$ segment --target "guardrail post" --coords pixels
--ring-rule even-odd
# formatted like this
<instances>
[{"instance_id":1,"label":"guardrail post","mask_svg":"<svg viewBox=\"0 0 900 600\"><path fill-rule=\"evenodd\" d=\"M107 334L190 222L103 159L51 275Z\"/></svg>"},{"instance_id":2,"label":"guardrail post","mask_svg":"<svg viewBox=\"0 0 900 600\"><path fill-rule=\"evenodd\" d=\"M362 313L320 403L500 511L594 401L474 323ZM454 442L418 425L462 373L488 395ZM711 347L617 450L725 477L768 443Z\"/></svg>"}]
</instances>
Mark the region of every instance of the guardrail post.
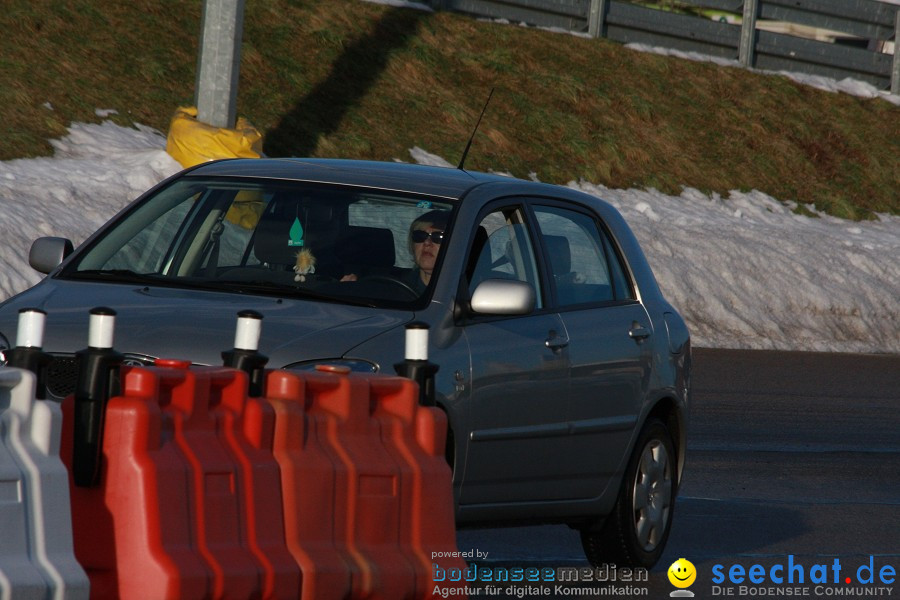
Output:
<instances>
[{"instance_id":1,"label":"guardrail post","mask_svg":"<svg viewBox=\"0 0 900 600\"><path fill-rule=\"evenodd\" d=\"M609 8L609 0L591 0L589 16L589 21L588 32L590 36L595 38L600 37L606 37L607 33L606 22L606 18Z\"/></svg>"},{"instance_id":2,"label":"guardrail post","mask_svg":"<svg viewBox=\"0 0 900 600\"><path fill-rule=\"evenodd\" d=\"M894 52L893 56L891 82L891 93L895 95L900 95L900 10L899 8L895 14Z\"/></svg>"},{"instance_id":3,"label":"guardrail post","mask_svg":"<svg viewBox=\"0 0 900 600\"><path fill-rule=\"evenodd\" d=\"M106 405L111 397L119 395L121 389L120 368L123 356L113 350L113 337L116 311L105 307L97 307L90 311L88 348L75 353L80 367L74 398L73 480L77 487L92 487L100 484L102 453L102 445Z\"/></svg>"},{"instance_id":4,"label":"guardrail post","mask_svg":"<svg viewBox=\"0 0 900 600\"><path fill-rule=\"evenodd\" d=\"M399 376L414 380L419 386L419 404L426 406L435 406L435 386L434 378L440 367L428 360L428 348L429 326L422 322L411 322L406 327L406 344L404 361L394 364L395 371Z\"/></svg>"},{"instance_id":5,"label":"guardrail post","mask_svg":"<svg viewBox=\"0 0 900 600\"><path fill-rule=\"evenodd\" d=\"M24 308L19 311L19 317L16 343L16 347L7 352L8 366L21 368L33 372L36 376L35 398L39 400L46 400L47 369L52 360L52 356L42 351L46 316L46 312L36 308Z\"/></svg>"},{"instance_id":6,"label":"guardrail post","mask_svg":"<svg viewBox=\"0 0 900 600\"><path fill-rule=\"evenodd\" d=\"M220 128L234 128L236 119L236 105L243 22L244 0L205 0L203 6L202 26L196 83L196 103L198 110L198 120Z\"/></svg>"},{"instance_id":7,"label":"guardrail post","mask_svg":"<svg viewBox=\"0 0 900 600\"><path fill-rule=\"evenodd\" d=\"M258 352L263 315L253 310L245 310L238 313L234 346L232 350L223 351L222 356L225 366L245 371L248 375L249 381L248 396L253 397L261 397L263 391L265 376L265 366L268 361L268 357Z\"/></svg>"},{"instance_id":8,"label":"guardrail post","mask_svg":"<svg viewBox=\"0 0 900 600\"><path fill-rule=\"evenodd\" d=\"M752 67L754 62L755 45L756 37L755 25L758 13L758 0L744 0L743 5L743 10L742 25L739 50L739 60L742 65L746 67Z\"/></svg>"}]
</instances>

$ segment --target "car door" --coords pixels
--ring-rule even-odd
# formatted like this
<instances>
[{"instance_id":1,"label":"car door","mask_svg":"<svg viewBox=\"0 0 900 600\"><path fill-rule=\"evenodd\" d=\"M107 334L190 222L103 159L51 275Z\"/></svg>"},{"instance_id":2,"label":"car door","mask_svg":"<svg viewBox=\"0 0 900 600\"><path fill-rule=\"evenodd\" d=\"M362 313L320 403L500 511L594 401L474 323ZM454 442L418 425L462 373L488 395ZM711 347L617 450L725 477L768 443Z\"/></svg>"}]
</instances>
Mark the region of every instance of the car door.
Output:
<instances>
[{"instance_id":1,"label":"car door","mask_svg":"<svg viewBox=\"0 0 900 600\"><path fill-rule=\"evenodd\" d=\"M592 212L569 205L535 204L533 210L540 231L547 264L550 269L554 302L564 324L569 341L567 349L571 369L567 411L571 426L571 456L561 466L560 476L572 482L572 491L578 497L589 498L601 494L621 465L638 419L651 372L651 345L646 340L652 334L651 323L643 306L637 301L633 285L629 282L619 252L605 228Z\"/></svg>"},{"instance_id":2,"label":"car door","mask_svg":"<svg viewBox=\"0 0 900 600\"><path fill-rule=\"evenodd\" d=\"M565 353L560 351L566 342L563 325L555 312L547 309L536 260L534 236L525 221L522 205L514 203L494 207L479 219L463 284L470 295L480 283L489 279L514 279L532 284L537 297L535 309L527 315L507 316L470 314L465 318L464 328L471 352L470 420L466 464L460 494L460 504L475 504L543 500L559 498L558 464L566 458L566 420L565 399L568 365Z\"/></svg>"}]
</instances>

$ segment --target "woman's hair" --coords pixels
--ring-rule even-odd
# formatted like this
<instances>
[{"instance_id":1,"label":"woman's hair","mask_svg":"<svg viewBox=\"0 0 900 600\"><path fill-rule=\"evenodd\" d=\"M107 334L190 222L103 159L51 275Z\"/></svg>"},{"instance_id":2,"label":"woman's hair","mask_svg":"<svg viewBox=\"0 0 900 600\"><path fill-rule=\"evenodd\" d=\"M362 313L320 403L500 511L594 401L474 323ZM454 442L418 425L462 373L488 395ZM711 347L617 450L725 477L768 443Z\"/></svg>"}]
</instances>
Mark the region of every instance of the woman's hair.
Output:
<instances>
[{"instance_id":1,"label":"woman's hair","mask_svg":"<svg viewBox=\"0 0 900 600\"><path fill-rule=\"evenodd\" d=\"M414 255L414 244L412 240L412 232L416 230L424 230L430 226L436 229L444 230L447 225L449 217L449 211L443 210L432 210L417 217L410 225L408 235L408 248L411 255Z\"/></svg>"}]
</instances>

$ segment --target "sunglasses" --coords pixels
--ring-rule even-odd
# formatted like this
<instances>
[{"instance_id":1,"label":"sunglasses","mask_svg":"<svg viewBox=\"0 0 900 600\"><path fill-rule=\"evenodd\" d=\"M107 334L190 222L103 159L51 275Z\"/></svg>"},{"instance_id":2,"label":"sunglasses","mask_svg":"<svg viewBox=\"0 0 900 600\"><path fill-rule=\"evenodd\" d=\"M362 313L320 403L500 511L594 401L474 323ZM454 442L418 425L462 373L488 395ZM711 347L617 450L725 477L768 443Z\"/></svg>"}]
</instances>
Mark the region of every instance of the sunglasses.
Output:
<instances>
[{"instance_id":1,"label":"sunglasses","mask_svg":"<svg viewBox=\"0 0 900 600\"><path fill-rule=\"evenodd\" d=\"M444 231L439 231L427 232L423 230L414 230L411 234L412 241L417 244L424 243L426 239L430 238L433 243L438 245L442 243L444 234Z\"/></svg>"}]
</instances>

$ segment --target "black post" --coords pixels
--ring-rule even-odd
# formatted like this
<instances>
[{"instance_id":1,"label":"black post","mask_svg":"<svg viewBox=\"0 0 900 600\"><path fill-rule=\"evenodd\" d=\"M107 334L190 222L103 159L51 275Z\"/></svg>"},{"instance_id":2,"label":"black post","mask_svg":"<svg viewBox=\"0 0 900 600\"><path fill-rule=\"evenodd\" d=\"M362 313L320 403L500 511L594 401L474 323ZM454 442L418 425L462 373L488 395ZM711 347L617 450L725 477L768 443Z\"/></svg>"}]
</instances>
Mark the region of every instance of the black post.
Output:
<instances>
[{"instance_id":1,"label":"black post","mask_svg":"<svg viewBox=\"0 0 900 600\"><path fill-rule=\"evenodd\" d=\"M31 371L36 375L36 382L35 397L40 400L46 400L47 368L52 360L52 356L42 351L46 315L45 311L35 308L24 308L19 311L19 318L16 343L16 347L7 353L7 365Z\"/></svg>"},{"instance_id":2,"label":"black post","mask_svg":"<svg viewBox=\"0 0 900 600\"><path fill-rule=\"evenodd\" d=\"M74 400L74 425L73 476L75 484L80 487L91 487L100 483L103 433L106 407L109 398L120 394L120 368L123 357L112 349L116 311L105 307L98 307L90 311L89 337L88 348L75 353L80 367Z\"/></svg>"},{"instance_id":3,"label":"black post","mask_svg":"<svg viewBox=\"0 0 900 600\"><path fill-rule=\"evenodd\" d=\"M406 339L405 360L394 365L395 372L399 375L414 380L419 386L419 403L424 406L435 406L435 400L434 377L440 366L428 361L428 324L421 322L411 322L406 327Z\"/></svg>"},{"instance_id":4,"label":"black post","mask_svg":"<svg viewBox=\"0 0 900 600\"><path fill-rule=\"evenodd\" d=\"M261 331L261 322L264 316L254 310L245 310L238 313L238 317L235 338L234 349L222 352L224 366L240 369L248 373L249 377L249 387L248 394L252 397L260 397L263 393L265 374L265 366L268 361L268 357L258 352L258 348Z\"/></svg>"}]
</instances>

